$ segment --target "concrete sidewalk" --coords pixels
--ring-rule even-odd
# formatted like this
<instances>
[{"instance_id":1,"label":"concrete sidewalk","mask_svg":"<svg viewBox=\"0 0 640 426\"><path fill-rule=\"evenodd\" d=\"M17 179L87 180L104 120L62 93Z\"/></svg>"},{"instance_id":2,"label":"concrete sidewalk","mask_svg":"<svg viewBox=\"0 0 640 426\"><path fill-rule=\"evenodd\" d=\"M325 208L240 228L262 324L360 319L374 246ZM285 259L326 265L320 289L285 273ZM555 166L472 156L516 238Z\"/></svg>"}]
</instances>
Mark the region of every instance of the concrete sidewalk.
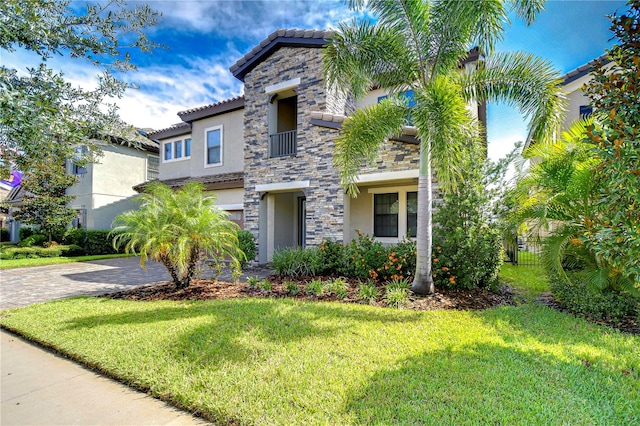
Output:
<instances>
[{"instance_id":1,"label":"concrete sidewalk","mask_svg":"<svg viewBox=\"0 0 640 426\"><path fill-rule=\"evenodd\" d=\"M188 414L112 380L108 379L11 334L3 330L0 334L0 424L4 426L15 425L206 425L207 423Z\"/></svg>"}]
</instances>

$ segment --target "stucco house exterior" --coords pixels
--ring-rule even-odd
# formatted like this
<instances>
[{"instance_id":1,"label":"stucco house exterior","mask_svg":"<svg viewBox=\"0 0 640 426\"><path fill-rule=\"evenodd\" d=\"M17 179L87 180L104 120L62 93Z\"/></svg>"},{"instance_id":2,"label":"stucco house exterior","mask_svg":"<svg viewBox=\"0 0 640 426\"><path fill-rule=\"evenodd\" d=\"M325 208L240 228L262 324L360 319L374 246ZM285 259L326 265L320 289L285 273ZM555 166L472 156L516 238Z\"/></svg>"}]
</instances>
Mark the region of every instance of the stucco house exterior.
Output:
<instances>
[{"instance_id":1,"label":"stucco house exterior","mask_svg":"<svg viewBox=\"0 0 640 426\"><path fill-rule=\"evenodd\" d=\"M89 230L110 230L113 219L120 213L138 208L133 199L139 194L132 188L142 182L158 178L158 143L136 134L126 140L109 136L108 141L95 141L101 148L102 154L97 160L82 167L75 164L72 159L67 160L66 169L67 173L77 175L78 181L67 190L67 194L75 197L69 206L78 212L78 216L71 225L72 226ZM20 224L11 215L12 211L19 207L25 194L21 186L16 186L7 195L3 203L9 207L8 227L11 241L18 241ZM82 154L84 147L80 146L76 148L78 155Z\"/></svg>"},{"instance_id":2,"label":"stucco house exterior","mask_svg":"<svg viewBox=\"0 0 640 426\"><path fill-rule=\"evenodd\" d=\"M161 157L159 181L175 187L193 179L202 182L217 196L220 207L229 211L257 238L259 263L269 262L277 248L299 246L317 246L326 238L348 242L360 230L385 243L396 242L415 233L416 223L419 147L414 127L406 127L404 133L385 143L374 166L364 168L358 178L360 193L357 198L350 198L339 185L338 171L332 166L334 141L338 136L344 119L355 110L377 102L389 94L376 88L361 100L355 100L328 86L323 77L322 50L332 35L331 31L297 30L276 30L230 68L232 75L244 83L244 96L177 113L183 122L147 135L159 142ZM473 103L469 107L483 122L486 117L484 105ZM478 51L472 51L462 66L472 66L478 57Z\"/></svg>"}]
</instances>

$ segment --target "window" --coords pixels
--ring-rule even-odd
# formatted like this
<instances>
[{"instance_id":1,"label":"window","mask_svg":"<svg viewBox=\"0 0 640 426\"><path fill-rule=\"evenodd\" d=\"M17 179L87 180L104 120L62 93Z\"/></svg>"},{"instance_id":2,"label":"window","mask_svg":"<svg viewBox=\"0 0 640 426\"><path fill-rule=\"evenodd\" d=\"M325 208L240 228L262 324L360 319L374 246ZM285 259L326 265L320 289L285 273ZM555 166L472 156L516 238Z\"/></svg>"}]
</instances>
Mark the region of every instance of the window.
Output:
<instances>
[{"instance_id":1,"label":"window","mask_svg":"<svg viewBox=\"0 0 640 426\"><path fill-rule=\"evenodd\" d=\"M156 156L148 156L147 159L147 180L149 180L158 179L159 175L159 158Z\"/></svg>"},{"instance_id":2,"label":"window","mask_svg":"<svg viewBox=\"0 0 640 426\"><path fill-rule=\"evenodd\" d=\"M417 192L407 192L406 208L407 212L406 214L407 226L407 236L410 237L415 238L417 234L417 215L418 207L417 196Z\"/></svg>"},{"instance_id":3,"label":"window","mask_svg":"<svg viewBox=\"0 0 640 426\"><path fill-rule=\"evenodd\" d=\"M408 107L410 108L416 105L415 94L413 90L409 90L409 91L400 92L399 95L405 98L408 102ZM407 117L406 125L411 126L413 125L412 115L409 115L408 119ZM387 98L388 98L388 95L386 95L378 97L378 103Z\"/></svg>"},{"instance_id":4,"label":"window","mask_svg":"<svg viewBox=\"0 0 640 426\"><path fill-rule=\"evenodd\" d=\"M72 174L77 175L82 175L87 173L87 167L79 165L76 163L85 164L86 162L86 158L88 154L88 150L86 146L79 146L74 148L74 157L72 161Z\"/></svg>"},{"instance_id":5,"label":"window","mask_svg":"<svg viewBox=\"0 0 640 426\"><path fill-rule=\"evenodd\" d=\"M385 194L374 194L374 235L377 237L398 237L398 208L399 204L398 199L398 193L389 193Z\"/></svg>"},{"instance_id":6,"label":"window","mask_svg":"<svg viewBox=\"0 0 640 426\"><path fill-rule=\"evenodd\" d=\"M222 161L222 126L218 126L206 129L205 130L205 166L210 166L221 165Z\"/></svg>"},{"instance_id":7,"label":"window","mask_svg":"<svg viewBox=\"0 0 640 426\"><path fill-rule=\"evenodd\" d=\"M372 195L369 199L372 204L371 208L372 216L366 223L372 228L364 228L369 233L374 235L378 241L391 244L406 238L415 238L417 235L417 212L418 208L417 195L417 185L412 184L407 186L378 187L368 188L367 192ZM360 223L365 224L364 220Z\"/></svg>"},{"instance_id":8,"label":"window","mask_svg":"<svg viewBox=\"0 0 640 426\"><path fill-rule=\"evenodd\" d=\"M592 107L591 107L587 105L581 105L579 108L579 114L581 118L586 118L592 115L593 110Z\"/></svg>"},{"instance_id":9,"label":"window","mask_svg":"<svg viewBox=\"0 0 640 426\"><path fill-rule=\"evenodd\" d=\"M182 160L190 158L191 152L191 138L185 138L187 139L165 142L163 151L164 153L163 158L163 162L167 162L171 161Z\"/></svg>"}]
</instances>

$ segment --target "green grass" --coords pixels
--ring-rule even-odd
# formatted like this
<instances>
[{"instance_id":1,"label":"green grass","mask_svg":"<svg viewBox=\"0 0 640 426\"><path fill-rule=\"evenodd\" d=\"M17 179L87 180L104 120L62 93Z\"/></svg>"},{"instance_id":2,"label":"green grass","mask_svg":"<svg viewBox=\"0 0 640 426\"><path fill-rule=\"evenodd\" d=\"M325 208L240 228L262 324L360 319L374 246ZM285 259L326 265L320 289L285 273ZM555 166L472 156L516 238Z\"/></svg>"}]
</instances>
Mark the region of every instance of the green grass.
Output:
<instances>
[{"instance_id":1,"label":"green grass","mask_svg":"<svg viewBox=\"0 0 640 426\"><path fill-rule=\"evenodd\" d=\"M537 296L539 296L542 292L549 291L549 282L542 266L516 266L507 263L503 264L499 275L500 281L512 285L528 302Z\"/></svg>"},{"instance_id":2,"label":"green grass","mask_svg":"<svg viewBox=\"0 0 640 426\"><path fill-rule=\"evenodd\" d=\"M7 269L27 267L50 265L68 263L89 261L122 257L127 257L127 254L111 254L107 255L94 255L71 257L32 258L24 259L10 259L0 260L0 270Z\"/></svg>"},{"instance_id":3,"label":"green grass","mask_svg":"<svg viewBox=\"0 0 640 426\"><path fill-rule=\"evenodd\" d=\"M138 302L91 298L74 298L0 312L0 325L16 331L174 404L198 412L219 424L338 424L342 425L387 424L569 424L630 425L640 422L640 339L536 304L497 308L481 312L447 311L420 312L380 308L355 304L306 302L290 299L236 299L186 302Z\"/></svg>"}]
</instances>

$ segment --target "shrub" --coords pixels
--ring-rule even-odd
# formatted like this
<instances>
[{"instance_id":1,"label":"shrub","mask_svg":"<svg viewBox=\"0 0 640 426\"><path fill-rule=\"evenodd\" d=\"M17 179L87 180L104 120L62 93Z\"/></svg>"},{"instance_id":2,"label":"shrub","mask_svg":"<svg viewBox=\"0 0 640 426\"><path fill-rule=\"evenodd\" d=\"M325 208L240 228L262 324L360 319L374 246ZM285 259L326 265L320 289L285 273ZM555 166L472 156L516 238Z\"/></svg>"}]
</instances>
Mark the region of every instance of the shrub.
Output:
<instances>
[{"instance_id":1,"label":"shrub","mask_svg":"<svg viewBox=\"0 0 640 426\"><path fill-rule=\"evenodd\" d=\"M640 298L634 297L626 293L620 292L613 290L602 292L597 291L585 283L583 274L577 273L568 273L569 281L554 274L551 275L549 280L551 289L557 301L570 310L596 320L605 320L613 322L619 322L624 316L631 316L636 318L640 318Z\"/></svg>"},{"instance_id":2,"label":"shrub","mask_svg":"<svg viewBox=\"0 0 640 426\"><path fill-rule=\"evenodd\" d=\"M21 226L19 229L18 234L21 241L34 234L36 230L30 227L25 226Z\"/></svg>"},{"instance_id":3,"label":"shrub","mask_svg":"<svg viewBox=\"0 0 640 426\"><path fill-rule=\"evenodd\" d=\"M439 228L434 239L435 245L433 252L433 274L436 285L443 288L455 288L472 289L478 287L494 287L497 283L498 274L503 261L502 242L501 234L498 229L486 226L450 229L448 234L444 229Z\"/></svg>"},{"instance_id":4,"label":"shrub","mask_svg":"<svg viewBox=\"0 0 640 426\"><path fill-rule=\"evenodd\" d=\"M8 242L10 239L10 234L8 229L4 228L0 228L0 242Z\"/></svg>"},{"instance_id":5,"label":"shrub","mask_svg":"<svg viewBox=\"0 0 640 426\"><path fill-rule=\"evenodd\" d=\"M242 230L237 233L238 238L239 246L241 250L245 255L246 259L241 262L243 267L250 261L254 260L256 256L256 247L255 238L251 232L246 230Z\"/></svg>"},{"instance_id":6,"label":"shrub","mask_svg":"<svg viewBox=\"0 0 640 426\"><path fill-rule=\"evenodd\" d=\"M86 248L85 252L90 255L113 254L120 252L114 248L112 243L113 237L118 233L110 235L110 231L106 230L88 230L75 228L67 230L62 239L63 244L68 245L75 245Z\"/></svg>"},{"instance_id":7,"label":"shrub","mask_svg":"<svg viewBox=\"0 0 640 426\"><path fill-rule=\"evenodd\" d=\"M323 294L324 287L322 281L319 279L315 279L306 284L305 289L306 294L310 296L319 296Z\"/></svg>"},{"instance_id":8,"label":"shrub","mask_svg":"<svg viewBox=\"0 0 640 426\"><path fill-rule=\"evenodd\" d=\"M296 247L292 248L279 249L275 252L272 261L272 268L278 275L290 277L311 276L316 275L321 268L320 266L322 262L319 249L315 248L304 248Z\"/></svg>"},{"instance_id":9,"label":"shrub","mask_svg":"<svg viewBox=\"0 0 640 426\"><path fill-rule=\"evenodd\" d=\"M348 285L345 280L340 278L335 279L330 281L325 284L325 290L327 293L335 295L335 297L339 299L345 299L348 293Z\"/></svg>"},{"instance_id":10,"label":"shrub","mask_svg":"<svg viewBox=\"0 0 640 426\"><path fill-rule=\"evenodd\" d=\"M348 275L356 278L365 279L372 278L377 280L379 273L375 271L384 265L387 255L385 247L380 242L376 241L370 236L365 234L358 230L357 233L357 239L353 239L346 249L346 258L352 263L352 267Z\"/></svg>"},{"instance_id":11,"label":"shrub","mask_svg":"<svg viewBox=\"0 0 640 426\"><path fill-rule=\"evenodd\" d=\"M299 292L299 286L297 282L293 281L285 281L283 285L285 290L287 293L296 296Z\"/></svg>"},{"instance_id":12,"label":"shrub","mask_svg":"<svg viewBox=\"0 0 640 426\"><path fill-rule=\"evenodd\" d=\"M258 277L249 277L247 281L250 286L255 287L259 284L260 280Z\"/></svg>"},{"instance_id":13,"label":"shrub","mask_svg":"<svg viewBox=\"0 0 640 426\"><path fill-rule=\"evenodd\" d=\"M349 266L347 261L346 263L346 247L341 243L326 238L319 247L321 259L321 270L317 273L325 275L349 275Z\"/></svg>"},{"instance_id":14,"label":"shrub","mask_svg":"<svg viewBox=\"0 0 640 426\"><path fill-rule=\"evenodd\" d=\"M58 246L53 246L45 248L37 248L36 254L40 257L60 257L62 252L61 246L57 245Z\"/></svg>"},{"instance_id":15,"label":"shrub","mask_svg":"<svg viewBox=\"0 0 640 426\"><path fill-rule=\"evenodd\" d=\"M370 280L360 283L358 290L358 295L359 299L369 304L372 304L376 302L379 292L379 291L374 282Z\"/></svg>"},{"instance_id":16,"label":"shrub","mask_svg":"<svg viewBox=\"0 0 640 426\"><path fill-rule=\"evenodd\" d=\"M40 246L40 247L48 240L47 236L46 236L42 234L33 234L21 240L18 245L20 247L25 247Z\"/></svg>"},{"instance_id":17,"label":"shrub","mask_svg":"<svg viewBox=\"0 0 640 426\"><path fill-rule=\"evenodd\" d=\"M66 247L58 245L46 248L34 246L32 247L5 247L0 255L0 259L6 260L11 259L39 258L48 257L59 257Z\"/></svg>"},{"instance_id":18,"label":"shrub","mask_svg":"<svg viewBox=\"0 0 640 426\"><path fill-rule=\"evenodd\" d=\"M258 286L265 292L270 292L272 288L272 284L271 282L267 280L264 280L260 282L259 281Z\"/></svg>"},{"instance_id":19,"label":"shrub","mask_svg":"<svg viewBox=\"0 0 640 426\"><path fill-rule=\"evenodd\" d=\"M85 252L83 248L77 245L59 245L61 246L57 246L61 249L61 256L68 257L80 256L85 255Z\"/></svg>"}]
</instances>

